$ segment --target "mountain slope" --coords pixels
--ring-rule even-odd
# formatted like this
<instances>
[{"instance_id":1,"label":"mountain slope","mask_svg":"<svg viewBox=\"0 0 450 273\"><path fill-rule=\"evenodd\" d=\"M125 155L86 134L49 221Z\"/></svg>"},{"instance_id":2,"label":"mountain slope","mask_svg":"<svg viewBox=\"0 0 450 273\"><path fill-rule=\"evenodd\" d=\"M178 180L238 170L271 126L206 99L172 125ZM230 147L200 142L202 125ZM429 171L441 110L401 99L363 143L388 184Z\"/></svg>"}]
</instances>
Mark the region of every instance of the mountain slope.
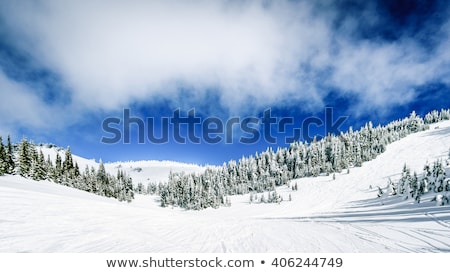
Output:
<instances>
[{"instance_id":1,"label":"mountain slope","mask_svg":"<svg viewBox=\"0 0 450 273\"><path fill-rule=\"evenodd\" d=\"M203 171L206 167L192 164L170 161L142 160L144 161L113 162L108 162L104 163L106 171L114 176L119 169L125 171L132 179L135 186L139 183L142 183L145 187L149 182L158 183L167 181L170 172L183 172L187 173ZM46 159L48 155L53 162L55 162L57 152L63 161L65 157L65 152L63 149L54 147L49 148L44 145L42 146L38 146L38 150L42 150ZM74 162L77 162L80 168L80 171L84 171L86 166L98 169L99 163L94 159L86 159L76 155L72 155Z\"/></svg>"},{"instance_id":2,"label":"mountain slope","mask_svg":"<svg viewBox=\"0 0 450 273\"><path fill-rule=\"evenodd\" d=\"M365 162L361 168L352 168L349 173L337 174L334 181L331 176L298 179L289 183L298 183L299 191L292 191L285 185L277 190L286 199L290 193L293 201L276 204L249 204L249 195L231 197L232 206L198 211L189 211L159 207L157 197L139 195L132 203L128 204L47 182L30 181L16 176L0 176L0 251L5 252L444 252L450 252L450 206L439 207L425 199L418 205L409 200L376 198L376 186L385 187L389 177L399 177L404 163L420 173L426 160L431 162L440 157L447 157L450 140L450 120L435 125L429 130L411 135L388 146L386 152L369 162Z\"/></svg>"},{"instance_id":3,"label":"mountain slope","mask_svg":"<svg viewBox=\"0 0 450 273\"><path fill-rule=\"evenodd\" d=\"M147 161L141 161L119 162L106 163L105 167L107 171L113 174L117 172L118 169L121 169L128 173L133 180L133 184L136 185L139 183L143 183L145 187L149 182L159 183L160 182L167 182L170 172L183 172L188 173L195 172L199 172L204 171L205 167L193 164L182 163L178 162L170 161L163 161L149 160Z\"/></svg>"}]
</instances>

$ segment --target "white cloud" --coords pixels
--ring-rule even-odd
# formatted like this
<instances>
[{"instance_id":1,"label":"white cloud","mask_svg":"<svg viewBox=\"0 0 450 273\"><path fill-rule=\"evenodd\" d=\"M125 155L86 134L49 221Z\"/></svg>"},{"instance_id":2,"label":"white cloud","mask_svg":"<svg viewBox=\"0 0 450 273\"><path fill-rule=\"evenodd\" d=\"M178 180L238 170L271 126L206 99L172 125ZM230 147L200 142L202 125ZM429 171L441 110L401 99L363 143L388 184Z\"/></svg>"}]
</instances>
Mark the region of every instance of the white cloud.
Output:
<instances>
[{"instance_id":1,"label":"white cloud","mask_svg":"<svg viewBox=\"0 0 450 273\"><path fill-rule=\"evenodd\" d=\"M229 107L239 106L249 97L260 103L285 99L288 94L298 97L309 96L314 90L304 90L301 82L294 78L301 62L316 62L318 66L324 52L319 48L328 46L329 36L325 23L312 18L306 5L300 4L294 10L286 3L265 7L259 1L227 5L228 2L199 1L195 2L173 1L160 2L144 1L95 1L88 3L60 1L44 1L45 5L19 8L15 5L4 11L15 15L8 18L21 38L25 37L24 48L37 59L61 75L74 92L75 100L88 106L111 108L131 99L146 99L153 96L164 96L175 92L178 84L185 84L201 90L208 87L221 89L222 104Z\"/></svg>"},{"instance_id":2,"label":"white cloud","mask_svg":"<svg viewBox=\"0 0 450 273\"><path fill-rule=\"evenodd\" d=\"M205 97L206 90L218 90L221 105L233 112L250 111L256 107L298 101L299 107L310 108L320 106L329 86L360 97L360 104L354 107L359 111L364 107L376 109L404 103L414 98L414 87L435 79L448 70L439 59L440 51L429 57L414 41L403 39L395 43L379 42L354 42L350 35L359 22L348 20L337 32L333 27L334 14L331 5L324 5L329 11L318 12L310 6L310 2L266 1L91 1L66 1L48 0L5 4L2 14L23 48L40 63L59 74L72 93L73 103L89 109L113 109L135 100L151 100L157 97L178 98L178 87L187 86L195 90L191 98L181 98L194 102ZM360 19L376 21L376 14L368 10Z\"/></svg>"},{"instance_id":3,"label":"white cloud","mask_svg":"<svg viewBox=\"0 0 450 273\"><path fill-rule=\"evenodd\" d=\"M433 80L436 69L427 61L423 61L423 53L413 45L405 44L395 44L380 46L372 43L364 42L357 44L348 44L342 47L342 51L333 61L333 65L335 69L329 81L330 85L339 87L345 92L352 94L359 95L361 99L361 104L355 106L355 112L367 113L368 110L373 110L387 108L393 105L399 105L411 101L415 96L414 87L424 84L429 80Z\"/></svg>"},{"instance_id":4,"label":"white cloud","mask_svg":"<svg viewBox=\"0 0 450 273\"><path fill-rule=\"evenodd\" d=\"M59 125L61 121L61 117L64 115L64 111L49 106L42 101L40 97L35 94L32 89L26 86L8 78L0 68L0 118L0 135L15 134L19 123L21 127L40 128L44 129Z\"/></svg>"}]
</instances>

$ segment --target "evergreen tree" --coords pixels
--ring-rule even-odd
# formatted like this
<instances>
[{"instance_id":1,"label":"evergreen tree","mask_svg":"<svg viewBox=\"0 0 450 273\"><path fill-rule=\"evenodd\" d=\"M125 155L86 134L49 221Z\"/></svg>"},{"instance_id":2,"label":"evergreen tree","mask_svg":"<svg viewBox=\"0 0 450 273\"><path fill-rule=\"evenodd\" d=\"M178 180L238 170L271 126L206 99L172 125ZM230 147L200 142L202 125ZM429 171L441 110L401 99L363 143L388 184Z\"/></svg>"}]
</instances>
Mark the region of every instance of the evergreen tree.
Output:
<instances>
[{"instance_id":1,"label":"evergreen tree","mask_svg":"<svg viewBox=\"0 0 450 273\"><path fill-rule=\"evenodd\" d=\"M47 174L47 178L51 178L54 171L54 167L52 162L50 158L50 155L47 155L47 159L45 165L46 172Z\"/></svg>"},{"instance_id":2,"label":"evergreen tree","mask_svg":"<svg viewBox=\"0 0 450 273\"><path fill-rule=\"evenodd\" d=\"M410 191L410 195L413 199L416 196L418 191L419 185L417 174L415 171L413 175L410 179L409 187Z\"/></svg>"},{"instance_id":3,"label":"evergreen tree","mask_svg":"<svg viewBox=\"0 0 450 273\"><path fill-rule=\"evenodd\" d=\"M436 167L436 186L437 192L441 192L445 190L446 188L446 180L445 182L446 177L446 173L443 165L441 160L439 160L439 161L435 163Z\"/></svg>"},{"instance_id":4,"label":"evergreen tree","mask_svg":"<svg viewBox=\"0 0 450 273\"><path fill-rule=\"evenodd\" d=\"M424 193L425 195L426 185L426 181L427 181L425 177L423 177L419 182L419 186L417 191L416 200L419 204L421 200L421 197Z\"/></svg>"},{"instance_id":5,"label":"evergreen tree","mask_svg":"<svg viewBox=\"0 0 450 273\"><path fill-rule=\"evenodd\" d=\"M7 169L6 173L11 174L13 174L15 169L14 154L14 152L13 145L12 145L10 136L9 134L7 140L6 153L6 157L5 159L7 163Z\"/></svg>"},{"instance_id":6,"label":"evergreen tree","mask_svg":"<svg viewBox=\"0 0 450 273\"><path fill-rule=\"evenodd\" d=\"M124 176L124 182L125 188L124 186L125 196L125 200L123 201L127 201L129 204L134 198L133 185L132 178L127 176Z\"/></svg>"},{"instance_id":7,"label":"evergreen tree","mask_svg":"<svg viewBox=\"0 0 450 273\"><path fill-rule=\"evenodd\" d=\"M72 179L75 177L75 173L73 160L71 151L70 146L65 150L65 155L64 160L62 164L62 173L71 179Z\"/></svg>"},{"instance_id":8,"label":"evergreen tree","mask_svg":"<svg viewBox=\"0 0 450 273\"><path fill-rule=\"evenodd\" d=\"M168 200L169 196L168 197L169 193L166 186L163 186L160 191L160 199L161 207L167 207L169 204Z\"/></svg>"},{"instance_id":9,"label":"evergreen tree","mask_svg":"<svg viewBox=\"0 0 450 273\"><path fill-rule=\"evenodd\" d=\"M397 187L396 187L391 179L392 178L389 178L388 183L388 194L392 196L398 195L397 194Z\"/></svg>"},{"instance_id":10,"label":"evergreen tree","mask_svg":"<svg viewBox=\"0 0 450 273\"><path fill-rule=\"evenodd\" d=\"M100 160L99 167L97 171L97 180L99 185L100 195L103 195L108 197L112 197L113 195L114 190L112 189L110 184L109 181L110 180L108 176L107 175L103 162Z\"/></svg>"},{"instance_id":11,"label":"evergreen tree","mask_svg":"<svg viewBox=\"0 0 450 273\"><path fill-rule=\"evenodd\" d=\"M1 135L0 138L0 176L5 174L6 173L7 173L8 168L7 157L6 150L3 144L3 141Z\"/></svg>"},{"instance_id":12,"label":"evergreen tree","mask_svg":"<svg viewBox=\"0 0 450 273\"><path fill-rule=\"evenodd\" d=\"M34 146L31 142L29 146L29 151L31 155L31 168L30 172L29 177L34 180L39 180L37 175L38 169L37 162L38 164L38 154L35 145Z\"/></svg>"},{"instance_id":13,"label":"evergreen tree","mask_svg":"<svg viewBox=\"0 0 450 273\"><path fill-rule=\"evenodd\" d=\"M402 195L406 192L407 192L407 188L410 180L411 175L410 174L410 169L404 163L404 165L401 178L399 182L398 188L398 192L401 196Z\"/></svg>"},{"instance_id":14,"label":"evergreen tree","mask_svg":"<svg viewBox=\"0 0 450 273\"><path fill-rule=\"evenodd\" d=\"M22 177L27 177L31 174L32 166L32 155L30 151L30 143L24 138L21 142L19 146L19 175L24 176Z\"/></svg>"},{"instance_id":15,"label":"evergreen tree","mask_svg":"<svg viewBox=\"0 0 450 273\"><path fill-rule=\"evenodd\" d=\"M45 161L43 152L41 150L38 156L36 161L33 164L33 179L36 180L45 180L47 177L47 172L45 166Z\"/></svg>"},{"instance_id":16,"label":"evergreen tree","mask_svg":"<svg viewBox=\"0 0 450 273\"><path fill-rule=\"evenodd\" d=\"M62 183L62 174L63 176L62 167L62 160L60 155L58 154L60 153L56 153L55 165L54 170L52 174L52 180L56 183Z\"/></svg>"},{"instance_id":17,"label":"evergreen tree","mask_svg":"<svg viewBox=\"0 0 450 273\"><path fill-rule=\"evenodd\" d=\"M142 182L139 182L137 186L135 191L139 194L146 194L146 191L144 186Z\"/></svg>"},{"instance_id":18,"label":"evergreen tree","mask_svg":"<svg viewBox=\"0 0 450 273\"><path fill-rule=\"evenodd\" d=\"M81 175L80 170L80 169L77 162L75 162L75 165L73 171L74 169L74 177L79 177Z\"/></svg>"}]
</instances>

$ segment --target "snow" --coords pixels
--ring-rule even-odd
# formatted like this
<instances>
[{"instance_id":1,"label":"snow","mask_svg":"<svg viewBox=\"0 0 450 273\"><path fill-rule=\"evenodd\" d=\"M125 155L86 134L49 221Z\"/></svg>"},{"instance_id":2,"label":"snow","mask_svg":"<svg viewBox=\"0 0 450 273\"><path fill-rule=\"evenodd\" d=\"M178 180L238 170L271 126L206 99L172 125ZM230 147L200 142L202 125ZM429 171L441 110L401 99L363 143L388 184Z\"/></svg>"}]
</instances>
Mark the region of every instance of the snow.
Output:
<instances>
[{"instance_id":1,"label":"snow","mask_svg":"<svg viewBox=\"0 0 450 273\"><path fill-rule=\"evenodd\" d=\"M388 146L386 152L359 168L352 168L348 175L345 170L333 179L331 175L294 180L298 185L298 191L291 191L286 185L276 190L286 199L292 194L292 201L279 204L249 204L249 195L231 197L232 206L198 211L188 211L177 208L160 208L157 197L138 195L132 203L123 203L45 181L37 182L14 176L0 176L0 252L329 252L450 252L450 206L438 206L426 196L419 205L400 198L376 198L377 186L385 188L389 177L398 179L405 162L413 171L421 172L424 164L448 156L450 137L450 120L434 126L428 131L413 134ZM132 169L143 166L142 173L131 173L145 180L150 170L149 163L130 162L113 164L107 168L114 168L121 164L124 169Z\"/></svg>"}]
</instances>

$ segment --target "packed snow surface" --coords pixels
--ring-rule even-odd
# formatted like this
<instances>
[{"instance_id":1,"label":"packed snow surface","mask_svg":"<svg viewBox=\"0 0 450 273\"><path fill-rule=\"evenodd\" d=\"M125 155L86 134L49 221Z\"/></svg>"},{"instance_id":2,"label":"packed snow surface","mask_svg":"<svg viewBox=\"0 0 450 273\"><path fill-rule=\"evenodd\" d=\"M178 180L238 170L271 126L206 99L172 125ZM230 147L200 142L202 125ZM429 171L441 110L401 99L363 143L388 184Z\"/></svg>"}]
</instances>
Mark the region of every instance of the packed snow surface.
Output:
<instances>
[{"instance_id":1,"label":"packed snow surface","mask_svg":"<svg viewBox=\"0 0 450 273\"><path fill-rule=\"evenodd\" d=\"M450 147L450 121L434 124L430 130L411 135L388 146L386 152L359 168L351 168L349 175L345 170L333 180L331 176L298 179L289 183L298 183L298 191L291 191L286 185L277 189L286 201L290 193L293 200L275 204L249 204L249 195L231 197L232 206L198 211L188 211L177 208L160 208L157 197L138 195L132 203L123 203L45 181L37 182L14 176L0 176L0 252L7 252L450 252L450 206L437 206L425 198L420 204L412 204L412 200L398 198L376 199L376 186L385 187L389 177L397 180L405 162L413 171L421 172L424 164L439 158L446 158ZM122 168L138 168L139 163L122 164Z\"/></svg>"}]
</instances>

